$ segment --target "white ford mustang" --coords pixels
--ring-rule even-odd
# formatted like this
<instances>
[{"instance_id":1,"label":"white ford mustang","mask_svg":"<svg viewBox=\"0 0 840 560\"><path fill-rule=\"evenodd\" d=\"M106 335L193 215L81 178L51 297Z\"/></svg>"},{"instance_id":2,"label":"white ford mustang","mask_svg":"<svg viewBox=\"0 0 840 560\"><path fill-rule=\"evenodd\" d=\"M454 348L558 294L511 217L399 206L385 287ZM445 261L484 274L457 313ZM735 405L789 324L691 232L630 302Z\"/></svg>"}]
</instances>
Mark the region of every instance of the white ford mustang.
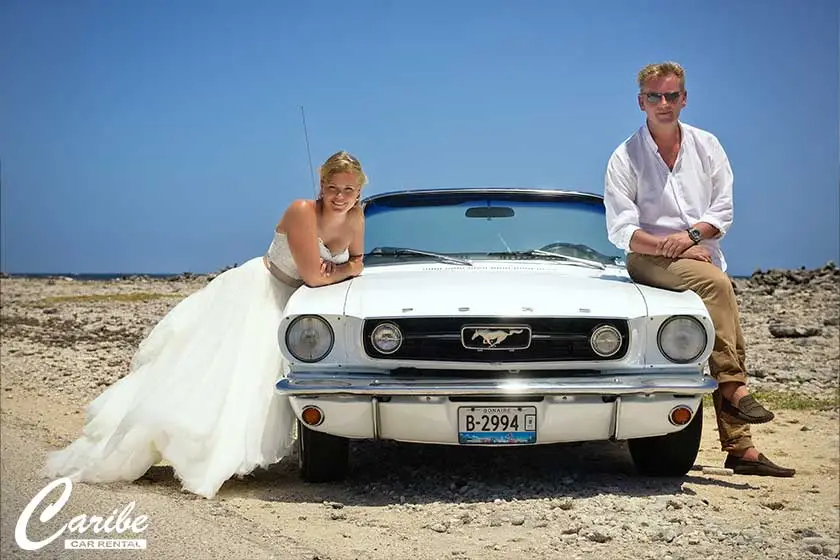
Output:
<instances>
[{"instance_id":1,"label":"white ford mustang","mask_svg":"<svg viewBox=\"0 0 840 560\"><path fill-rule=\"evenodd\" d=\"M366 219L365 268L361 276L328 287L300 288L290 300L277 338L290 367L276 382L276 391L289 398L298 420L298 448L301 473L307 482L339 480L348 474L350 438L367 438L450 445L519 446L612 439L626 440L637 471L648 476L682 476L692 467L699 448L702 424L702 396L715 390L717 382L703 372L714 342L713 324L701 299L692 292L672 292L633 283L616 248L607 240L602 197L592 194L546 190L474 188L398 192L372 196L363 202Z\"/></svg>"}]
</instances>

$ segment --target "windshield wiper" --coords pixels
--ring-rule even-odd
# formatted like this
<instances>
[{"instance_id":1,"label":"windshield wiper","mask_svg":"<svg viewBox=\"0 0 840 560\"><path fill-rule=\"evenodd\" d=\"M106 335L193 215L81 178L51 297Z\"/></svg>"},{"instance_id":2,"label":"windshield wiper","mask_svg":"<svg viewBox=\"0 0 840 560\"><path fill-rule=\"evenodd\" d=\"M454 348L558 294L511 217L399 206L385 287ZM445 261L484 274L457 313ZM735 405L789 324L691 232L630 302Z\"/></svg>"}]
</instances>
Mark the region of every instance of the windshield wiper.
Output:
<instances>
[{"instance_id":1,"label":"windshield wiper","mask_svg":"<svg viewBox=\"0 0 840 560\"><path fill-rule=\"evenodd\" d=\"M443 254L402 247L376 247L364 256L376 255L381 256L422 256L434 258L442 262L470 266L474 266L470 261L453 257Z\"/></svg>"},{"instance_id":2,"label":"windshield wiper","mask_svg":"<svg viewBox=\"0 0 840 560\"><path fill-rule=\"evenodd\" d=\"M488 256L498 256L505 255L515 257L543 257L561 259L569 262L583 265L602 270L606 270L606 266L602 263L597 261L568 256L563 254L540 250L541 249L534 249L532 250L522 251L496 252L488 253Z\"/></svg>"},{"instance_id":3,"label":"windshield wiper","mask_svg":"<svg viewBox=\"0 0 840 560\"><path fill-rule=\"evenodd\" d=\"M604 271L606 267L603 263L593 260L579 258L557 253L536 249L527 252L535 255L556 258L561 258L573 262L594 267Z\"/></svg>"}]
</instances>

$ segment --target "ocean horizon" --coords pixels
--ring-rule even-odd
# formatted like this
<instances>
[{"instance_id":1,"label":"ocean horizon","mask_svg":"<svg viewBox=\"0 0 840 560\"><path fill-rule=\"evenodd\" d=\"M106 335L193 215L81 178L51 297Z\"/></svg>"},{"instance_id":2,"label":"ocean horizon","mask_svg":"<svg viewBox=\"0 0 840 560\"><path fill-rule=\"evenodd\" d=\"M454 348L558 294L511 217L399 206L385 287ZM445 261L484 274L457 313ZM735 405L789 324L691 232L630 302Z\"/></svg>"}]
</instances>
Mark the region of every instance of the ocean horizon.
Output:
<instances>
[{"instance_id":1,"label":"ocean horizon","mask_svg":"<svg viewBox=\"0 0 840 560\"><path fill-rule=\"evenodd\" d=\"M167 279L176 277L193 276L199 277L218 274L223 271L205 272L195 272L185 271L183 272L161 273L125 272L121 273L65 273L61 272L47 273L12 273L0 272L0 276L4 278L58 279L70 279L80 281L103 281L125 279L137 279L141 278L158 279ZM731 274L730 276L735 279L749 279L752 275L737 275Z\"/></svg>"},{"instance_id":2,"label":"ocean horizon","mask_svg":"<svg viewBox=\"0 0 840 560\"><path fill-rule=\"evenodd\" d=\"M56 279L68 278L75 280L81 280L96 281L122 279L141 278L164 279L175 277L188 276L205 276L219 273L217 272L195 272L183 271L185 272L161 273L125 272L121 273L82 273L64 272L42 273L0 273L3 277L10 278Z\"/></svg>"}]
</instances>

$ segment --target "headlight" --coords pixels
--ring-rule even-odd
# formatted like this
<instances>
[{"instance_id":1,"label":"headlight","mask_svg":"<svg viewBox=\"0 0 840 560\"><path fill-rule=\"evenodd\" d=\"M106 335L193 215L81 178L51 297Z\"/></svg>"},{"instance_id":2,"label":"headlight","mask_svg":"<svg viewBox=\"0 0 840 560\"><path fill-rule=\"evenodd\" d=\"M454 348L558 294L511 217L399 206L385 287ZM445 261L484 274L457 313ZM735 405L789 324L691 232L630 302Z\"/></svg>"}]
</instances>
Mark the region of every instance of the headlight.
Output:
<instances>
[{"instance_id":1,"label":"headlight","mask_svg":"<svg viewBox=\"0 0 840 560\"><path fill-rule=\"evenodd\" d=\"M665 320L659 330L657 341L660 350L666 358L675 363L688 363L696 360L703 353L708 341L706 330L700 321L691 316L675 316Z\"/></svg>"},{"instance_id":2,"label":"headlight","mask_svg":"<svg viewBox=\"0 0 840 560\"><path fill-rule=\"evenodd\" d=\"M594 352L601 357L609 357L615 354L620 348L622 341L621 333L614 327L610 325L601 325L593 331L590 337L590 344Z\"/></svg>"},{"instance_id":3,"label":"headlight","mask_svg":"<svg viewBox=\"0 0 840 560\"><path fill-rule=\"evenodd\" d=\"M391 354L397 351L401 345L403 340L402 334L398 326L392 323L386 322L380 324L375 327L370 336L371 342L376 350L383 354Z\"/></svg>"},{"instance_id":4,"label":"headlight","mask_svg":"<svg viewBox=\"0 0 840 560\"><path fill-rule=\"evenodd\" d=\"M310 315L298 316L293 320L286 331L285 338L286 345L292 355L297 359L303 362L316 362L322 360L332 349L334 342L334 333L329 323L321 317Z\"/></svg>"}]
</instances>

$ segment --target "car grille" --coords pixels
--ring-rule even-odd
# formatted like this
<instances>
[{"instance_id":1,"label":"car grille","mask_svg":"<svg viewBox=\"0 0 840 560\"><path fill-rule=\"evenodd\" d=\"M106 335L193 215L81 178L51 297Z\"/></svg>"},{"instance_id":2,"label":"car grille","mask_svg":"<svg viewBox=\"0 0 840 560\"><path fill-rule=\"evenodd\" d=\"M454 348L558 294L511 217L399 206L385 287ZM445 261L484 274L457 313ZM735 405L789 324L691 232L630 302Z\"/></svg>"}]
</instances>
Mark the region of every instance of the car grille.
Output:
<instances>
[{"instance_id":1,"label":"car grille","mask_svg":"<svg viewBox=\"0 0 840 560\"><path fill-rule=\"evenodd\" d=\"M366 354L372 358L395 360L451 361L489 363L563 361L613 361L623 358L629 346L628 326L627 321L618 319L576 318L528 318L470 317L466 318L387 318L367 319L364 324L363 343ZM590 336L594 329L602 325L609 325L617 329L623 339L618 352L607 358L598 355L590 346ZM381 353L372 345L371 336L374 330L380 323L391 323L398 326L403 336L402 344L395 352L388 354ZM491 337L500 330L509 333L493 350L480 334ZM530 329L530 344L525 333ZM476 329L483 331L474 337ZM474 347L466 348L464 342Z\"/></svg>"}]
</instances>

